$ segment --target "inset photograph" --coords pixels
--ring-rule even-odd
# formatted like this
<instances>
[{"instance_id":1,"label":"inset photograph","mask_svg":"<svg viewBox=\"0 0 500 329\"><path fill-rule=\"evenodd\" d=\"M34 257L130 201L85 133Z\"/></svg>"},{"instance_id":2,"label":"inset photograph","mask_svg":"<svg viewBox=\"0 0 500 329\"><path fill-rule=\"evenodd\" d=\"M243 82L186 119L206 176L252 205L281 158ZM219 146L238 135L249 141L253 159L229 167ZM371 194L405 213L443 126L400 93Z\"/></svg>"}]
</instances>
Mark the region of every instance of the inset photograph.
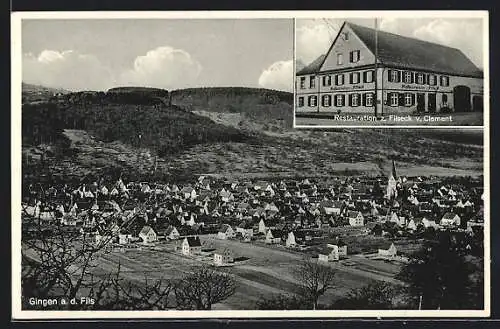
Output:
<instances>
[{"instance_id":1,"label":"inset photograph","mask_svg":"<svg viewBox=\"0 0 500 329\"><path fill-rule=\"evenodd\" d=\"M394 18L385 16L381 18L321 18L296 20L295 69L296 74L295 97L295 127L334 126L482 126L484 113L485 57L485 30L487 26L486 17L444 18L437 17L425 18Z\"/></svg>"}]
</instances>

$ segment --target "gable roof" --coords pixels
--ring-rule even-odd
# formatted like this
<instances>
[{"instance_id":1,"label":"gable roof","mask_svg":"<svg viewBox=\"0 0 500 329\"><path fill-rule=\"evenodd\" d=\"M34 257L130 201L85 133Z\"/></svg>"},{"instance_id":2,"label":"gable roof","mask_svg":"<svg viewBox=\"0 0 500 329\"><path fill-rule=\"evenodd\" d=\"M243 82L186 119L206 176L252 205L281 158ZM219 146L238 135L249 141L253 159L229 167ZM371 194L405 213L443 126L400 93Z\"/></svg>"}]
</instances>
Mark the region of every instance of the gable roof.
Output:
<instances>
[{"instance_id":1,"label":"gable roof","mask_svg":"<svg viewBox=\"0 0 500 329\"><path fill-rule=\"evenodd\" d=\"M428 70L444 73L477 77L483 77L482 72L461 50L439 44L399 35L379 30L377 35L378 41L378 60L385 65L415 69ZM348 22L346 23L371 51L375 54L375 30L373 29Z\"/></svg>"},{"instance_id":2,"label":"gable roof","mask_svg":"<svg viewBox=\"0 0 500 329\"><path fill-rule=\"evenodd\" d=\"M201 247L201 242L199 237L186 237L188 244L191 247Z\"/></svg>"},{"instance_id":3,"label":"gable roof","mask_svg":"<svg viewBox=\"0 0 500 329\"><path fill-rule=\"evenodd\" d=\"M378 30L377 36L378 52L378 62L388 66L412 69L415 70L430 70L436 72L454 75L467 76L479 78L483 78L483 72L459 49L413 38L403 36L396 34ZM375 38L375 29L358 25L350 22L345 22L341 29L347 24L373 54L375 52L376 47ZM311 74L319 72L327 55L323 54L310 64L295 74L297 75Z\"/></svg>"},{"instance_id":4,"label":"gable roof","mask_svg":"<svg viewBox=\"0 0 500 329\"><path fill-rule=\"evenodd\" d=\"M326 57L326 54L323 54L320 56L308 65L297 72L296 71L296 75L302 75L315 73L319 71Z\"/></svg>"}]
</instances>

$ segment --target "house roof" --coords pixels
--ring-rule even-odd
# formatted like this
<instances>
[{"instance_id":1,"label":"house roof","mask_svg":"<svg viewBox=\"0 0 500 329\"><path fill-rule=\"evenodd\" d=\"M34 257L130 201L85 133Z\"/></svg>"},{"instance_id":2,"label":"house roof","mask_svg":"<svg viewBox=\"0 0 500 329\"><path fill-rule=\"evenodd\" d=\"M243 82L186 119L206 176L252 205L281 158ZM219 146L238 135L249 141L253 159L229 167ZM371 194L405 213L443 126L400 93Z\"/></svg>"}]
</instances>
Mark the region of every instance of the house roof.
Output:
<instances>
[{"instance_id":1,"label":"house roof","mask_svg":"<svg viewBox=\"0 0 500 329\"><path fill-rule=\"evenodd\" d=\"M201 247L201 242L199 237L198 236L196 237L186 237L188 243L190 247Z\"/></svg>"},{"instance_id":2,"label":"house roof","mask_svg":"<svg viewBox=\"0 0 500 329\"><path fill-rule=\"evenodd\" d=\"M326 58L326 54L324 54L320 56L319 57L308 65L303 68L296 73L296 75L302 75L315 73L319 71L323 63L325 58Z\"/></svg>"},{"instance_id":3,"label":"house roof","mask_svg":"<svg viewBox=\"0 0 500 329\"><path fill-rule=\"evenodd\" d=\"M443 45L408 37L403 36L379 30L377 34L378 52L378 61L384 65L389 66L419 70L430 70L436 72L455 75L483 78L483 73L461 50ZM362 26L348 22L346 23L368 48L373 53L375 53L376 43L375 30L371 28ZM325 55L322 55L313 62L297 73L299 75L315 73L319 71L325 59Z\"/></svg>"},{"instance_id":4,"label":"house roof","mask_svg":"<svg viewBox=\"0 0 500 329\"><path fill-rule=\"evenodd\" d=\"M378 58L380 62L387 65L415 69L431 70L437 72L458 75L464 75L478 77L482 77L482 71L468 59L461 50L439 44L399 35L379 30L377 35L378 41ZM374 29L347 22L349 26L370 50L375 54L375 31Z\"/></svg>"},{"instance_id":5,"label":"house roof","mask_svg":"<svg viewBox=\"0 0 500 329\"><path fill-rule=\"evenodd\" d=\"M140 232L139 235L148 234L149 232L149 231L153 230L154 233L154 231L151 227L146 225L146 226L143 227Z\"/></svg>"},{"instance_id":6,"label":"house roof","mask_svg":"<svg viewBox=\"0 0 500 329\"><path fill-rule=\"evenodd\" d=\"M446 212L442 218L445 219L452 219L456 216L457 216L456 214L451 212L447 212L447 214Z\"/></svg>"}]
</instances>

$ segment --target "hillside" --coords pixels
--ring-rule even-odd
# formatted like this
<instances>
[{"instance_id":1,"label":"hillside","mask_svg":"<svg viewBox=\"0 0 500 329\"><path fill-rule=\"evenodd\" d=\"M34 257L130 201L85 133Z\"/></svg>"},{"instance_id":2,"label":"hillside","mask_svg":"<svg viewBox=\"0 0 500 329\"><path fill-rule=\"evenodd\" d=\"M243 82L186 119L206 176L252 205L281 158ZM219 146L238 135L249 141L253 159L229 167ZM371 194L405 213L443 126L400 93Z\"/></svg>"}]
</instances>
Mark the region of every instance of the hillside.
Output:
<instances>
[{"instance_id":1,"label":"hillside","mask_svg":"<svg viewBox=\"0 0 500 329\"><path fill-rule=\"evenodd\" d=\"M292 127L293 121L293 93L266 89L246 88L238 87L236 88L198 88L175 90L171 91L172 103L185 109L191 111L201 111L223 113L241 113L243 121L265 122L272 126L278 127Z\"/></svg>"},{"instance_id":2,"label":"hillside","mask_svg":"<svg viewBox=\"0 0 500 329\"><path fill-rule=\"evenodd\" d=\"M53 88L36 85L32 84L28 84L23 82L22 85L22 103L25 103L41 101L47 101L51 98L58 94L66 94L71 93L70 91L58 88Z\"/></svg>"},{"instance_id":3,"label":"hillside","mask_svg":"<svg viewBox=\"0 0 500 329\"><path fill-rule=\"evenodd\" d=\"M261 89L235 88L199 88L171 92L174 105L169 106L148 94L148 90L133 91L130 97L130 89L107 92L84 92L67 94L52 102L23 105L23 140L24 170L29 180L38 176L80 177L125 174L134 179L180 179L199 174L209 174L227 177L287 176L378 175L388 173L391 159L396 159L401 173L411 175L481 175L483 151L481 131L469 130L444 131L428 129L358 129L308 130L291 128L292 110L291 94Z\"/></svg>"}]
</instances>

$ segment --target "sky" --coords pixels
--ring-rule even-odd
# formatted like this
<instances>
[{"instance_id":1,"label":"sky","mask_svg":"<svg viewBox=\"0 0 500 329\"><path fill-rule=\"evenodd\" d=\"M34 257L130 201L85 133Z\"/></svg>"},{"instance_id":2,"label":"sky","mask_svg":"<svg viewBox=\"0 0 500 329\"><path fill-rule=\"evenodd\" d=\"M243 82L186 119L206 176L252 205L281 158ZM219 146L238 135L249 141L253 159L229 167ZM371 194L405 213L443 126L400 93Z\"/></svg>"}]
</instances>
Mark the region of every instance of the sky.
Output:
<instances>
[{"instance_id":1,"label":"sky","mask_svg":"<svg viewBox=\"0 0 500 329\"><path fill-rule=\"evenodd\" d=\"M379 18L378 23L380 30L441 44L460 49L478 68L483 68L483 21L479 18L440 18L436 17L430 18ZM343 23L345 19L296 19L296 60L306 66L321 55L326 53ZM360 19L351 18L347 20L356 24L374 28L374 19L358 18Z\"/></svg>"},{"instance_id":2,"label":"sky","mask_svg":"<svg viewBox=\"0 0 500 329\"><path fill-rule=\"evenodd\" d=\"M22 24L23 82L75 91L82 90L104 90L118 86L144 86L162 88L171 90L192 87L236 86L274 89L291 91L293 87L293 21L289 19L49 19L23 19Z\"/></svg>"}]
</instances>

